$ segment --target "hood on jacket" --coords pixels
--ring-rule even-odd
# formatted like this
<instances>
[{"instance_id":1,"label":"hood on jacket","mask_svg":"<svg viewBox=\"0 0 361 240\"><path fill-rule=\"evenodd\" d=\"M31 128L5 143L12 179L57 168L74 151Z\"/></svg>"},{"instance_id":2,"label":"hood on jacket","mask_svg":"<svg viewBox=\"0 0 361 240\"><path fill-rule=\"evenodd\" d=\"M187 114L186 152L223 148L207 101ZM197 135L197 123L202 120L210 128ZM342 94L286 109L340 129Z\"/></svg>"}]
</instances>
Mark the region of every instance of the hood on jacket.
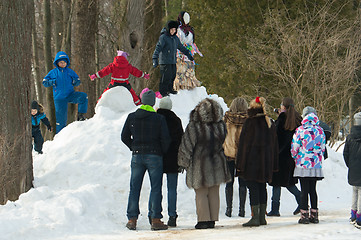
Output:
<instances>
[{"instance_id":1,"label":"hood on jacket","mask_svg":"<svg viewBox=\"0 0 361 240\"><path fill-rule=\"evenodd\" d=\"M361 126L352 126L350 134L351 139L352 138L356 140L354 141L361 142Z\"/></svg>"},{"instance_id":2,"label":"hood on jacket","mask_svg":"<svg viewBox=\"0 0 361 240\"><path fill-rule=\"evenodd\" d=\"M177 21L168 21L165 27L161 30L161 34L165 34L169 36L175 36L177 33L177 31L179 24ZM170 30L171 28L175 28L176 30L175 34L174 35L170 35Z\"/></svg>"},{"instance_id":3,"label":"hood on jacket","mask_svg":"<svg viewBox=\"0 0 361 240\"><path fill-rule=\"evenodd\" d=\"M61 60L65 61L67 64L66 68L67 67L71 66L70 65L70 60L68 56L65 52L61 51L59 51L56 55L53 63L55 67L58 67L57 63Z\"/></svg>"},{"instance_id":4,"label":"hood on jacket","mask_svg":"<svg viewBox=\"0 0 361 240\"><path fill-rule=\"evenodd\" d=\"M230 123L234 125L243 125L247 118L248 117L247 112L232 112L228 111L225 113L224 120L226 123Z\"/></svg>"},{"instance_id":5,"label":"hood on jacket","mask_svg":"<svg viewBox=\"0 0 361 240\"><path fill-rule=\"evenodd\" d=\"M319 125L319 120L317 116L313 113L309 113L311 114L307 114L304 118L301 123L303 125Z\"/></svg>"},{"instance_id":6,"label":"hood on jacket","mask_svg":"<svg viewBox=\"0 0 361 240\"><path fill-rule=\"evenodd\" d=\"M116 56L114 59L113 64L117 67L124 67L128 65L129 63L127 59L123 56Z\"/></svg>"},{"instance_id":7,"label":"hood on jacket","mask_svg":"<svg viewBox=\"0 0 361 240\"><path fill-rule=\"evenodd\" d=\"M191 121L208 123L221 121L223 117L223 110L219 103L218 103L214 100L207 98L203 100L191 111L190 115L190 119Z\"/></svg>"}]
</instances>

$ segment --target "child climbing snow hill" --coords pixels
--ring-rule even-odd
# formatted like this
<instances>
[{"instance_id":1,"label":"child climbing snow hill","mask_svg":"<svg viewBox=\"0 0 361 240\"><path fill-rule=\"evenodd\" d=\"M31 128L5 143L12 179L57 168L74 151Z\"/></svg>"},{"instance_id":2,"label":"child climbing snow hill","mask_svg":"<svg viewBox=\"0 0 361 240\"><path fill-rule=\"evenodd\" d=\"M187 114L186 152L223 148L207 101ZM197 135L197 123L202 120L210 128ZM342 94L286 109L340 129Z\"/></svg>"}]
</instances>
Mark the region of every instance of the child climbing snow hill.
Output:
<instances>
[{"instance_id":1,"label":"child climbing snow hill","mask_svg":"<svg viewBox=\"0 0 361 240\"><path fill-rule=\"evenodd\" d=\"M132 95L135 105L140 105L141 103L140 99L132 88L129 82L129 74L139 78L143 77L148 80L149 78L149 74L146 74L130 64L126 58L130 55L123 51L117 51L117 55L114 59L114 61L104 68L98 72L89 76L92 82L97 78L102 78L110 74L111 74L111 81L106 88L103 93L110 89L110 88L118 86L122 86L128 89Z\"/></svg>"}]
</instances>

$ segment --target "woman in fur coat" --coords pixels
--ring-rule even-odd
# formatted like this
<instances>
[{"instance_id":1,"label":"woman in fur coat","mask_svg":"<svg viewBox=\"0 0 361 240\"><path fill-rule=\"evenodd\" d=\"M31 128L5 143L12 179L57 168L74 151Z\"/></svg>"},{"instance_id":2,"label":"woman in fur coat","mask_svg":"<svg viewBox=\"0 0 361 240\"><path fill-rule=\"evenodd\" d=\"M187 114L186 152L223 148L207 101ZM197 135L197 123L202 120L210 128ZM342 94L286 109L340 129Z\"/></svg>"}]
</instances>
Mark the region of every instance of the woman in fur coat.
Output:
<instances>
[{"instance_id":1,"label":"woman in fur coat","mask_svg":"<svg viewBox=\"0 0 361 240\"><path fill-rule=\"evenodd\" d=\"M266 100L262 97L258 97L251 101L248 111L248 117L244 124L240 137L238 151L236 161L236 168L239 172L239 176L245 180L250 193L250 203L252 212L252 216L251 220L244 224L245 227L253 226L266 225L267 223L265 218L267 202L267 196L266 183L272 182L273 171L274 172L278 171L278 144L275 125L266 114L265 107Z\"/></svg>"},{"instance_id":2,"label":"woman in fur coat","mask_svg":"<svg viewBox=\"0 0 361 240\"><path fill-rule=\"evenodd\" d=\"M226 135L226 126L223 120L223 110L219 104L215 101L207 98L200 102L190 114L190 120L183 135L178 155L178 165L186 170L186 183L189 188L193 188L195 192L197 217L198 222L195 226L196 229L214 228L215 221L218 221L220 204L219 195L219 188L220 184L231 180L231 176L227 166L226 159L224 154L223 145Z\"/></svg>"},{"instance_id":3,"label":"woman in fur coat","mask_svg":"<svg viewBox=\"0 0 361 240\"><path fill-rule=\"evenodd\" d=\"M225 193L227 206L225 216L231 217L232 210L233 192L233 188L235 173L235 160L237 152L240 134L242 130L242 127L247 117L247 113L248 105L245 99L240 97L236 97L231 103L229 111L226 112L224 118L227 128L227 135L225 141L223 145L225 154L227 158L227 163L232 177L232 181L226 184ZM238 216L243 217L245 216L245 203L247 190L245 181L240 177L238 177L239 193L239 211Z\"/></svg>"}]
</instances>

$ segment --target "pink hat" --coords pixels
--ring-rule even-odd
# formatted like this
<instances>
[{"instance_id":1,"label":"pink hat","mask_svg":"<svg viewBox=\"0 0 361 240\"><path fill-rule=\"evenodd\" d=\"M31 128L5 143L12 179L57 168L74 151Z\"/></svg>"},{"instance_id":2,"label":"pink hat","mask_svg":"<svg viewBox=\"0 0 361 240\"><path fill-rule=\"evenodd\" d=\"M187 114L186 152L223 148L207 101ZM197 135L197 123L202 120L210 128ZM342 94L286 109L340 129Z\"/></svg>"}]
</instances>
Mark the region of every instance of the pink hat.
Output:
<instances>
[{"instance_id":1,"label":"pink hat","mask_svg":"<svg viewBox=\"0 0 361 240\"><path fill-rule=\"evenodd\" d=\"M126 58L126 60L129 55L128 53L120 50L117 51L117 56L122 56Z\"/></svg>"}]
</instances>

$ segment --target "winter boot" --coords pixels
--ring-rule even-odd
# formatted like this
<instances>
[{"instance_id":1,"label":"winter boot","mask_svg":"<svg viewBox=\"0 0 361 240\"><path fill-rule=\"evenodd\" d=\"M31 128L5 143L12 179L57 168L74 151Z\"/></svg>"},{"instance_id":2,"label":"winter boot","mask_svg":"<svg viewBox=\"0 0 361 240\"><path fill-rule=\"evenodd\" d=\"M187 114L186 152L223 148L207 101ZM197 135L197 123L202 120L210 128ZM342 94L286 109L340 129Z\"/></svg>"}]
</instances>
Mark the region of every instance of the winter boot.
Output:
<instances>
[{"instance_id":1,"label":"winter boot","mask_svg":"<svg viewBox=\"0 0 361 240\"><path fill-rule=\"evenodd\" d=\"M83 121L87 119L85 118L83 113L78 113L77 121L78 120L79 121Z\"/></svg>"},{"instance_id":2,"label":"winter boot","mask_svg":"<svg viewBox=\"0 0 361 240\"><path fill-rule=\"evenodd\" d=\"M232 208L233 194L233 188L226 188L225 192L227 208L226 209L225 215L228 217L231 217L232 212Z\"/></svg>"},{"instance_id":3,"label":"winter boot","mask_svg":"<svg viewBox=\"0 0 361 240\"><path fill-rule=\"evenodd\" d=\"M207 224L208 224L208 228L214 228L215 226L215 221L208 221Z\"/></svg>"},{"instance_id":4,"label":"winter boot","mask_svg":"<svg viewBox=\"0 0 361 240\"><path fill-rule=\"evenodd\" d=\"M272 201L271 206L271 211L267 213L267 216L272 216L279 217L280 215L279 209L280 203L278 202Z\"/></svg>"},{"instance_id":5,"label":"winter boot","mask_svg":"<svg viewBox=\"0 0 361 240\"><path fill-rule=\"evenodd\" d=\"M315 223L315 224L319 223L318 214L318 209L311 209L310 211L310 215L309 222L311 223Z\"/></svg>"},{"instance_id":6,"label":"winter boot","mask_svg":"<svg viewBox=\"0 0 361 240\"><path fill-rule=\"evenodd\" d=\"M137 220L136 218L131 218L133 219L129 219L128 224L127 222L126 227L130 230L136 230L136 226Z\"/></svg>"},{"instance_id":7,"label":"winter boot","mask_svg":"<svg viewBox=\"0 0 361 240\"><path fill-rule=\"evenodd\" d=\"M158 230L167 230L168 228L168 226L163 223L159 218L154 218L152 219L151 230L157 231Z\"/></svg>"},{"instance_id":8,"label":"winter boot","mask_svg":"<svg viewBox=\"0 0 361 240\"><path fill-rule=\"evenodd\" d=\"M356 222L356 212L358 211L351 209L351 213L350 222L351 224L355 224Z\"/></svg>"},{"instance_id":9,"label":"winter boot","mask_svg":"<svg viewBox=\"0 0 361 240\"><path fill-rule=\"evenodd\" d=\"M302 210L301 208L300 212L301 210L301 217L298 222L300 224L309 224L309 211L307 210Z\"/></svg>"},{"instance_id":10,"label":"winter boot","mask_svg":"<svg viewBox=\"0 0 361 240\"><path fill-rule=\"evenodd\" d=\"M356 220L355 227L359 229L361 229L361 214L356 213Z\"/></svg>"},{"instance_id":11,"label":"winter boot","mask_svg":"<svg viewBox=\"0 0 361 240\"><path fill-rule=\"evenodd\" d=\"M251 206L252 213L252 217L248 222L243 224L242 226L246 227L259 226L260 224L260 205L253 205L255 206Z\"/></svg>"},{"instance_id":12,"label":"winter boot","mask_svg":"<svg viewBox=\"0 0 361 240\"><path fill-rule=\"evenodd\" d=\"M241 217L245 217L245 207L246 195L246 191L247 191L245 186L240 186L239 189L239 212L238 216Z\"/></svg>"},{"instance_id":13,"label":"winter boot","mask_svg":"<svg viewBox=\"0 0 361 240\"><path fill-rule=\"evenodd\" d=\"M267 222L265 218L266 214L266 212L267 204L260 204L260 210L259 217L260 225L267 225Z\"/></svg>"},{"instance_id":14,"label":"winter boot","mask_svg":"<svg viewBox=\"0 0 361 240\"><path fill-rule=\"evenodd\" d=\"M170 227L176 227L177 225L176 224L176 220L178 216L177 214L174 218L174 216L169 216L169 219L167 225Z\"/></svg>"},{"instance_id":15,"label":"winter boot","mask_svg":"<svg viewBox=\"0 0 361 240\"><path fill-rule=\"evenodd\" d=\"M196 229L205 229L209 228L209 224L208 221L199 221L195 226Z\"/></svg>"}]
</instances>

